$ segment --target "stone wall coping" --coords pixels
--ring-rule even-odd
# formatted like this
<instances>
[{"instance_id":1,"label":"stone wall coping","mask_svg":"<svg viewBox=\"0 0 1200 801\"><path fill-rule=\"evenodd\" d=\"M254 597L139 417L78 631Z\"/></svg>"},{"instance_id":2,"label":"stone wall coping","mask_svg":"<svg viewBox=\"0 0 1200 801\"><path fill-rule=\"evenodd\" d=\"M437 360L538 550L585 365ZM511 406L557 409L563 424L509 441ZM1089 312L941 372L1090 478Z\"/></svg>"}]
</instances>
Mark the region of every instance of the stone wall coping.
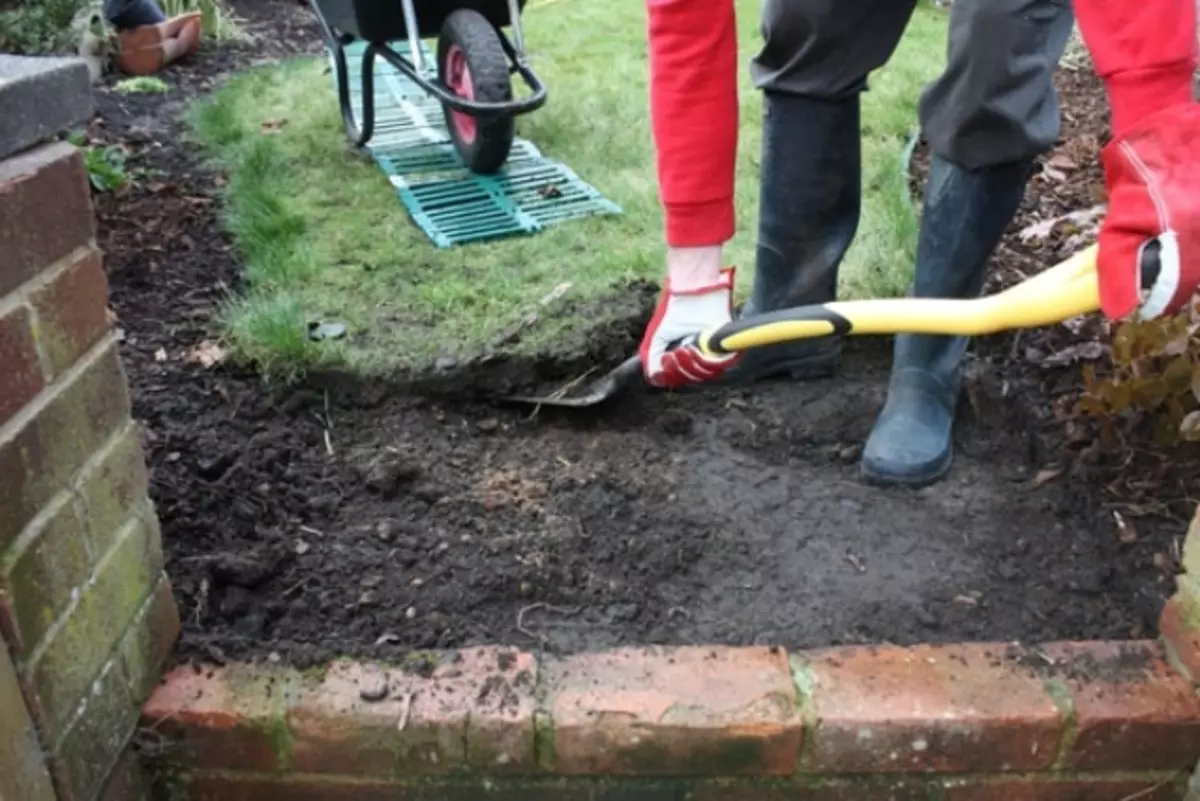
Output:
<instances>
[{"instance_id":1,"label":"stone wall coping","mask_svg":"<svg viewBox=\"0 0 1200 801\"><path fill-rule=\"evenodd\" d=\"M77 57L27 56L0 54L0 159L25 150L89 119L95 108L87 62Z\"/></svg>"}]
</instances>

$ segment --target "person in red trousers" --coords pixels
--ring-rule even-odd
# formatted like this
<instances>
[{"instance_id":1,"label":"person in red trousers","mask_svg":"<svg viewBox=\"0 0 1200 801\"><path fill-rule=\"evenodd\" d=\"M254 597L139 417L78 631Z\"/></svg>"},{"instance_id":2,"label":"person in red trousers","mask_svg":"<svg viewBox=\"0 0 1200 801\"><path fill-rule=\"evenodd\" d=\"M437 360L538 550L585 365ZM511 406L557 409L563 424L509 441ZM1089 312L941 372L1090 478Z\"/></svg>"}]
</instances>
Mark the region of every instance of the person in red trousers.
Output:
<instances>
[{"instance_id":1,"label":"person in red trousers","mask_svg":"<svg viewBox=\"0 0 1200 801\"><path fill-rule=\"evenodd\" d=\"M1109 205L1099 236L1098 269L1103 313L1112 319L1173 313L1190 301L1200 277L1200 108L1192 96L1197 49L1195 0L957 0L951 8L946 69L921 94L917 114L933 157L925 193L911 295L962 298L981 293L986 263L1017 210L1037 157L1051 148L1059 133L1059 102L1051 79L1076 21L1111 103L1112 138L1102 151ZM721 246L734 235L734 167L738 133L737 54L734 0L647 0L651 115L665 223L667 282L640 349L646 381L661 388L741 385L774 376L802 379L832 375L840 365L841 343L835 338L781 344L711 359L686 342L690 334L731 320L735 269L724 265ZM861 199L860 99L869 73L889 60L918 0L764 0L761 23L764 42L749 66L764 107L755 279L742 315L835 300L839 264L857 229ZM861 468L864 481L879 486L926 486L944 478L952 462L951 432L967 340L959 336L897 335L887 400L864 447ZM1150 242L1157 242L1161 266L1152 289L1141 291L1139 254Z\"/></svg>"}]
</instances>

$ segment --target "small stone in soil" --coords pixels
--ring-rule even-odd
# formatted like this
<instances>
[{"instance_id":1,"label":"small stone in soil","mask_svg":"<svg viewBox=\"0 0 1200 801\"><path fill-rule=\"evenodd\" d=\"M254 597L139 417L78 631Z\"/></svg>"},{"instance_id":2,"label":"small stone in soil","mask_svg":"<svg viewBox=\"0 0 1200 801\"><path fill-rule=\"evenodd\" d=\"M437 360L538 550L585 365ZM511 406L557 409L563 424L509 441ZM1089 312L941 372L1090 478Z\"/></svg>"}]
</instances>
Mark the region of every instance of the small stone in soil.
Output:
<instances>
[{"instance_id":1,"label":"small stone in soil","mask_svg":"<svg viewBox=\"0 0 1200 801\"><path fill-rule=\"evenodd\" d=\"M389 455L375 459L363 473L363 480L369 488L385 497L390 497L395 494L401 484L410 482L420 476L420 468L415 464L407 461L397 456Z\"/></svg>"},{"instance_id":2,"label":"small stone in soil","mask_svg":"<svg viewBox=\"0 0 1200 801\"><path fill-rule=\"evenodd\" d=\"M367 702L377 702L382 701L388 697L389 693L389 686L386 678L381 677L370 679L360 690L360 697Z\"/></svg>"},{"instance_id":3,"label":"small stone in soil","mask_svg":"<svg viewBox=\"0 0 1200 801\"><path fill-rule=\"evenodd\" d=\"M206 480L212 481L218 480L227 471L233 460L233 453L220 453L215 455L205 455L197 459L196 466L198 474Z\"/></svg>"}]
</instances>

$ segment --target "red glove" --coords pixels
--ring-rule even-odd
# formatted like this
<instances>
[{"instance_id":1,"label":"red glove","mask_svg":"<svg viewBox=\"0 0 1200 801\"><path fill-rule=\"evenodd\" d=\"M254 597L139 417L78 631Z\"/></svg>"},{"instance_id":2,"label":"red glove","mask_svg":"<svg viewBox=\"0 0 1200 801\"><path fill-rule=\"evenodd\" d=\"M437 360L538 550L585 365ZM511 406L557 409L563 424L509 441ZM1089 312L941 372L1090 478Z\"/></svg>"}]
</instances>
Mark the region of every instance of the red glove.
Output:
<instances>
[{"instance_id":1,"label":"red glove","mask_svg":"<svg viewBox=\"0 0 1200 801\"><path fill-rule=\"evenodd\" d=\"M1111 319L1123 318L1138 310L1144 319L1175 312L1188 304L1200 275L1200 110L1193 98L1193 80L1198 56L1195 0L1073 0L1072 4L1082 37L1092 56L1095 71L1103 80L1110 105L1113 137L1102 153L1109 202L1107 216L1100 230L1097 268L1102 311ZM1147 244L1158 239L1160 269L1152 285L1142 288L1140 256Z\"/></svg>"},{"instance_id":2,"label":"red glove","mask_svg":"<svg viewBox=\"0 0 1200 801\"><path fill-rule=\"evenodd\" d=\"M644 377L652 386L668 389L674 389L715 379L739 360L740 352L714 358L703 354L694 343L694 335L704 330L722 325L732 319L732 298L735 268L722 270L720 281L714 285L684 292L675 292L668 281L660 298L654 315L644 334L639 350Z\"/></svg>"},{"instance_id":3,"label":"red glove","mask_svg":"<svg viewBox=\"0 0 1200 801\"><path fill-rule=\"evenodd\" d=\"M1103 311L1110 319L1124 318L1137 309L1143 320L1180 311L1189 303L1200 282L1200 104L1188 102L1150 113L1108 144L1102 152L1109 207L1099 235L1098 265L1100 297ZM1154 238L1160 243L1159 272L1153 285L1142 291L1141 252Z\"/></svg>"}]
</instances>

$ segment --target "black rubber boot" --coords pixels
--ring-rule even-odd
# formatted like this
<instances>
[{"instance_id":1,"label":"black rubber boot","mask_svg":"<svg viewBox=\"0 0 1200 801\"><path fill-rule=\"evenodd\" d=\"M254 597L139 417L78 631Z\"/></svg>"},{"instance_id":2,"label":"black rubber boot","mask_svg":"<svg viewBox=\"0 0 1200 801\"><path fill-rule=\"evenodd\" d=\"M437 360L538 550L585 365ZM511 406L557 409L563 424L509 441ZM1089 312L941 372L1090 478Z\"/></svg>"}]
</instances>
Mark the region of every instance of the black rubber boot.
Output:
<instances>
[{"instance_id":1,"label":"black rubber boot","mask_svg":"<svg viewBox=\"0 0 1200 801\"><path fill-rule=\"evenodd\" d=\"M969 338L926 335L900 335L895 338L893 367L887 401L865 445L861 466L862 478L872 485L920 487L934 483L945 476L952 464L952 428L960 387L961 363ZM970 172L935 156L932 162L926 189L911 297L971 298L980 295L987 262L1019 206L1033 162L1014 163Z\"/></svg>"},{"instance_id":2,"label":"black rubber boot","mask_svg":"<svg viewBox=\"0 0 1200 801\"><path fill-rule=\"evenodd\" d=\"M835 299L839 264L855 234L860 216L861 184L860 96L840 101L826 101L764 91L764 113L756 271L751 296L739 312L738 317ZM803 379L832 375L840 366L841 340L832 338L749 349L738 363L713 384L720 386L740 385L775 376Z\"/></svg>"}]
</instances>

